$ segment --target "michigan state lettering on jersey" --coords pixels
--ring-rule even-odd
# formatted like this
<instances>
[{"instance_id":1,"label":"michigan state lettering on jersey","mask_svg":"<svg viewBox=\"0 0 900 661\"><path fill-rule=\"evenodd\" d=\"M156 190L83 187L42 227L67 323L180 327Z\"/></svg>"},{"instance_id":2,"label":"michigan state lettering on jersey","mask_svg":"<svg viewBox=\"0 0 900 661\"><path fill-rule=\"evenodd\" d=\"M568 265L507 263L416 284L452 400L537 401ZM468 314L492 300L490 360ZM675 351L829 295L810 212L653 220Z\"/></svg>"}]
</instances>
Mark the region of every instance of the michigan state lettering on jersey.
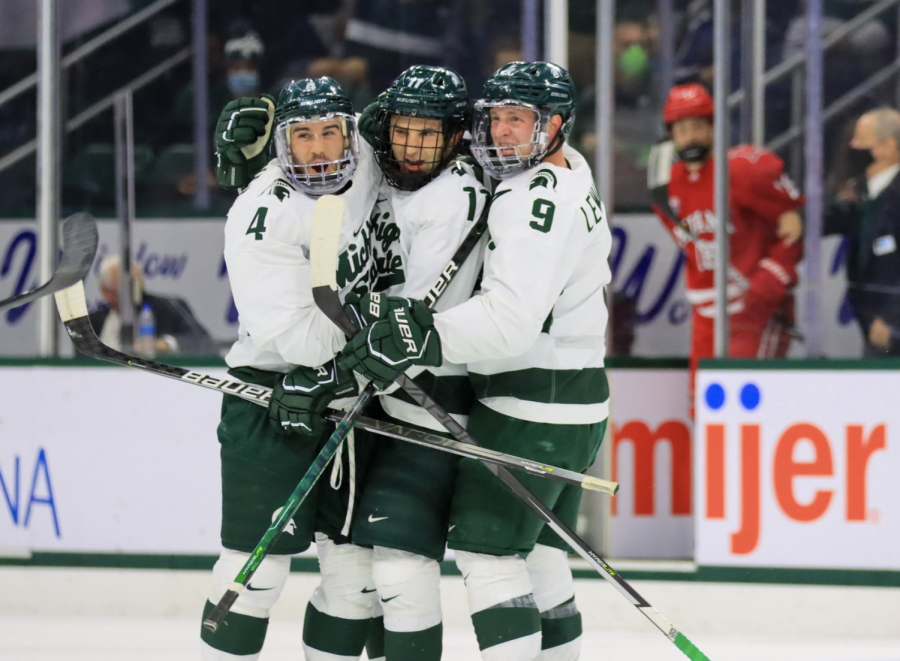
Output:
<instances>
[{"instance_id":1,"label":"michigan state lettering on jersey","mask_svg":"<svg viewBox=\"0 0 900 661\"><path fill-rule=\"evenodd\" d=\"M372 279L372 287L374 291L385 291L394 286L402 284L405 280L403 262L399 247L399 240L401 232L391 201L391 189L384 185L379 192L378 198L372 213L369 224L372 234L372 244L374 267L374 271Z\"/></svg>"}]
</instances>

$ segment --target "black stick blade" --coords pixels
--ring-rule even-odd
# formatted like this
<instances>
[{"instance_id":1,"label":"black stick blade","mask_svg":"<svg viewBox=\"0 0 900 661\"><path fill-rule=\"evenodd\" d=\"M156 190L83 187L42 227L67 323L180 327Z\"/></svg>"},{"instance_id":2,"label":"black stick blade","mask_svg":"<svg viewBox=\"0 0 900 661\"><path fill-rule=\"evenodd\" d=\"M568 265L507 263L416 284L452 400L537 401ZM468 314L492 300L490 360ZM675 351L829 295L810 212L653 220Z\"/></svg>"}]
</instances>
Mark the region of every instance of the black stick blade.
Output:
<instances>
[{"instance_id":1,"label":"black stick blade","mask_svg":"<svg viewBox=\"0 0 900 661\"><path fill-rule=\"evenodd\" d=\"M98 234L95 220L90 214L81 212L67 218L63 223L62 231L63 253L56 271L47 283L29 292L0 301L0 311L29 303L45 295L49 295L72 286L85 278L90 270L98 247Z\"/></svg>"}]
</instances>

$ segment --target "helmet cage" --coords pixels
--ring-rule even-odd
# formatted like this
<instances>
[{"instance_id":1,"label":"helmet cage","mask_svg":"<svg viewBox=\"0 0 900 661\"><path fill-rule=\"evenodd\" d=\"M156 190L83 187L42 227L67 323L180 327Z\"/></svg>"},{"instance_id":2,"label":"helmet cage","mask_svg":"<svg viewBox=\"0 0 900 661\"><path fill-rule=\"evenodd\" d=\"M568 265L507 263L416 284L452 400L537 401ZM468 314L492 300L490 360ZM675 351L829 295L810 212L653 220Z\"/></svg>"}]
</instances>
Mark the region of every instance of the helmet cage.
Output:
<instances>
[{"instance_id":1,"label":"helmet cage","mask_svg":"<svg viewBox=\"0 0 900 661\"><path fill-rule=\"evenodd\" d=\"M353 176L359 161L359 144L357 123L355 115L339 112L332 112L327 114L308 117L290 117L278 124L275 130L276 151L279 163L285 173L298 189L310 195L318 196L337 192L341 190ZM324 121L336 118L340 124L344 145L341 157L335 160L312 164L299 163L292 153L290 132L293 125Z\"/></svg>"},{"instance_id":2,"label":"helmet cage","mask_svg":"<svg viewBox=\"0 0 900 661\"><path fill-rule=\"evenodd\" d=\"M374 115L380 127L373 141L373 149L376 160L389 185L400 190L413 191L420 189L437 177L458 154L461 150L464 125L461 119L438 118L394 112L381 106ZM402 125L403 119L416 117L440 122L443 145L438 149L423 146L425 139L420 132L407 131L405 136L398 135L397 127ZM405 171L394 150L398 146L406 148L414 141L419 143L423 169L419 171ZM391 122L392 117L399 117L398 121L392 127ZM454 138L457 134L459 138L454 144ZM418 138L413 135L419 133Z\"/></svg>"},{"instance_id":3,"label":"helmet cage","mask_svg":"<svg viewBox=\"0 0 900 661\"><path fill-rule=\"evenodd\" d=\"M535 105L512 100L491 101L482 99L476 102L474 107L471 152L478 162L494 179L505 179L514 176L537 165L547 153L549 144L549 125L551 114L548 110ZM491 108L511 108L531 110L535 114L535 119L530 142L514 146L500 147L494 146L491 131Z\"/></svg>"}]
</instances>

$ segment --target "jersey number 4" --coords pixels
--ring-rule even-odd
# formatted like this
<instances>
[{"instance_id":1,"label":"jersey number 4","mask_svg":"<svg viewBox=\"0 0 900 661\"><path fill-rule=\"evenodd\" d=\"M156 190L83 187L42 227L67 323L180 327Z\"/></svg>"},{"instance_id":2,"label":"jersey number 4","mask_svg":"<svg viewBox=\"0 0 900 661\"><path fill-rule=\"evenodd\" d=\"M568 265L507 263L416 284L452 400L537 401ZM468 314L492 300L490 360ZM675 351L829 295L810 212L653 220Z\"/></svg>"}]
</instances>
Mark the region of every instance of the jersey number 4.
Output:
<instances>
[{"instance_id":1,"label":"jersey number 4","mask_svg":"<svg viewBox=\"0 0 900 661\"><path fill-rule=\"evenodd\" d=\"M254 234L256 240L262 240L265 232L267 228L265 226L265 220L268 210L266 207L260 207L254 216L246 233L247 235Z\"/></svg>"}]
</instances>

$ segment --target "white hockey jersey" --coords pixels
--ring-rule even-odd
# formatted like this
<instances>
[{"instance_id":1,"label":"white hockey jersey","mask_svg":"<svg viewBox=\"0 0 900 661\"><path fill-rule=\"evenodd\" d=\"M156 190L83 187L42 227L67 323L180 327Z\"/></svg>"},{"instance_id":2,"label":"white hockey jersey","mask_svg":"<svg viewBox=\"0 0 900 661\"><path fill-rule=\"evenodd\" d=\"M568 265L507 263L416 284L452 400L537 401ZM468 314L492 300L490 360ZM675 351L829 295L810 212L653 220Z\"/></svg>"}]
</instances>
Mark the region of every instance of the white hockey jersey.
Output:
<instances>
[{"instance_id":1,"label":"white hockey jersey","mask_svg":"<svg viewBox=\"0 0 900 661\"><path fill-rule=\"evenodd\" d=\"M331 359L345 344L344 334L316 307L312 294L309 255L311 221L316 199L296 189L274 159L257 176L231 207L225 227L225 259L234 300L239 316L239 338L225 358L231 368L244 366L284 373L298 365L317 366ZM340 196L345 203L337 278L341 297L353 289L361 293L368 291L374 272L371 245L371 215L382 178L369 145L361 145L360 161L350 186Z\"/></svg>"},{"instance_id":2,"label":"white hockey jersey","mask_svg":"<svg viewBox=\"0 0 900 661\"><path fill-rule=\"evenodd\" d=\"M379 266L379 280L389 295L420 299L425 297L480 215L490 193L481 183L470 165L458 161L418 191L403 191L384 185L380 196L389 198L391 209L382 209L374 228L376 261ZM407 373L446 410L465 426L473 397L464 364L455 364L445 360L441 367L431 368L412 367ZM436 304L437 311L445 310L460 304L470 298L483 262L486 235L473 250ZM437 421L402 391L394 390L380 398L385 411L394 418L431 429L446 431Z\"/></svg>"},{"instance_id":3,"label":"white hockey jersey","mask_svg":"<svg viewBox=\"0 0 900 661\"><path fill-rule=\"evenodd\" d=\"M498 184L489 218L490 241L486 252L481 292L470 300L435 316L445 360L466 364L479 401L510 417L551 424L584 424L598 422L608 418L608 388L604 367L607 310L603 290L612 278L608 262L611 245L611 232L587 162L577 151L566 146L563 151L571 170L544 163Z\"/></svg>"}]
</instances>

